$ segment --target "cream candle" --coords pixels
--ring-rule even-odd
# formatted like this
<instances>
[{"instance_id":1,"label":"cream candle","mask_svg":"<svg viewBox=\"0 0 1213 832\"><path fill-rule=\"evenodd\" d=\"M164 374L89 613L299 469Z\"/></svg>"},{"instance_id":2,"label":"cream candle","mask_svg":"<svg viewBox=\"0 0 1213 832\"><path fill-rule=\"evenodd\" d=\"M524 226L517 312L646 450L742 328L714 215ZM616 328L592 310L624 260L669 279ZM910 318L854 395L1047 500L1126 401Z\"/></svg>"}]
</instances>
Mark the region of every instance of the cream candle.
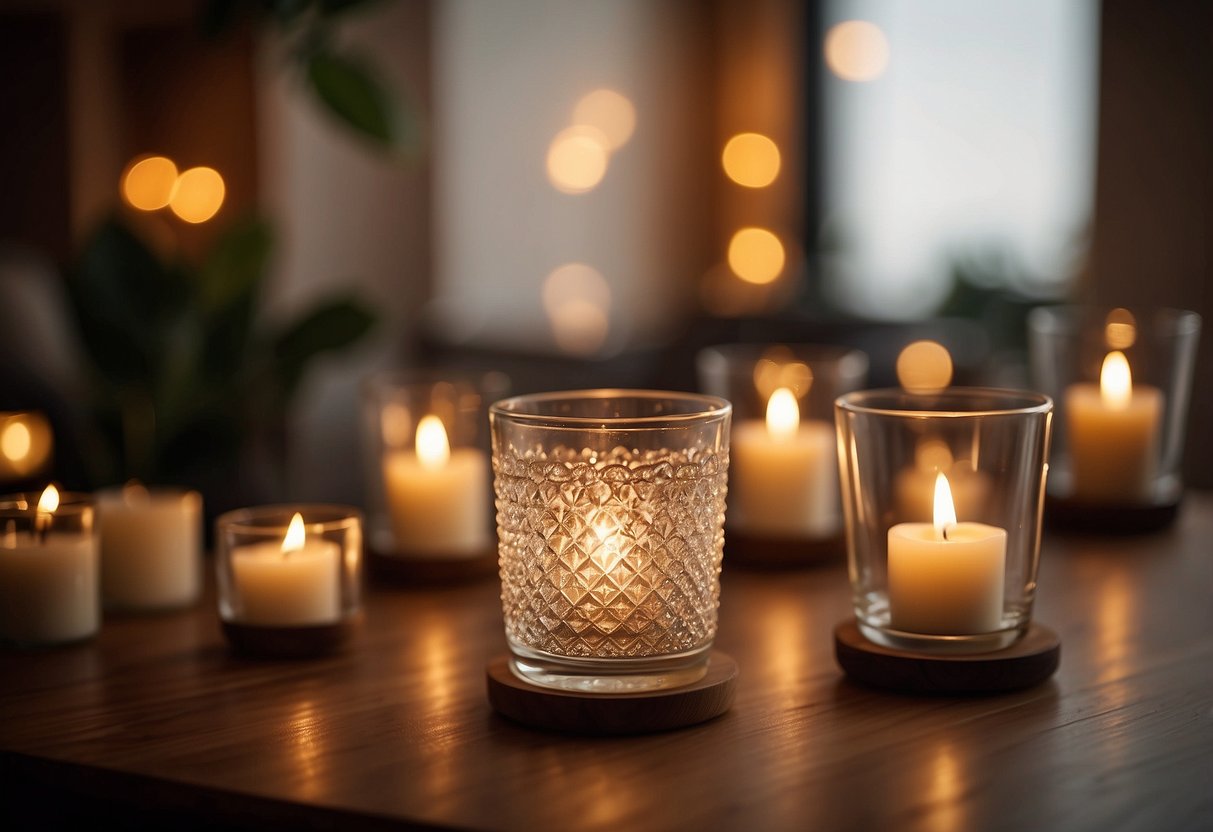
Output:
<instances>
[{"instance_id":1,"label":"cream candle","mask_svg":"<svg viewBox=\"0 0 1213 832\"><path fill-rule=\"evenodd\" d=\"M768 401L765 421L751 420L738 424L732 434L731 443L729 507L731 524L740 530L777 537L821 537L836 533L840 524L837 473L836 439L833 426L823 421L801 421L796 397L787 387L774 390Z\"/></svg>"},{"instance_id":2,"label":"cream candle","mask_svg":"<svg viewBox=\"0 0 1213 832\"><path fill-rule=\"evenodd\" d=\"M337 623L342 616L340 547L333 541L307 536L302 516L296 512L282 542L270 541L239 546L229 553L234 603L234 621L244 625L286 627Z\"/></svg>"},{"instance_id":3,"label":"cream candle","mask_svg":"<svg viewBox=\"0 0 1213 832\"><path fill-rule=\"evenodd\" d=\"M965 635L992 632L1000 628L1002 619L1007 535L1005 529L973 522L958 523L947 478L939 473L936 478L933 523L900 523L888 530L888 597L891 629L902 632L937 635Z\"/></svg>"},{"instance_id":4,"label":"cream candle","mask_svg":"<svg viewBox=\"0 0 1213 832\"><path fill-rule=\"evenodd\" d=\"M450 448L445 428L437 416L427 415L417 425L415 450L388 451L383 461L385 490L397 547L404 553L457 557L480 555L491 548L488 526L488 463L484 453L474 448Z\"/></svg>"},{"instance_id":5,"label":"cream candle","mask_svg":"<svg viewBox=\"0 0 1213 832\"><path fill-rule=\"evenodd\" d=\"M53 484L44 491L35 507L32 530L18 531L11 519L0 532L0 639L24 645L35 645L71 642L94 635L100 624L97 540L91 529L91 517L80 530L61 531L56 528L55 514L59 509L59 495Z\"/></svg>"},{"instance_id":6,"label":"cream candle","mask_svg":"<svg viewBox=\"0 0 1213 832\"><path fill-rule=\"evenodd\" d=\"M1161 393L1157 388L1132 383L1130 367L1123 353L1113 350L1104 359L1099 385L1084 383L1071 385L1065 392L1065 413L1074 498L1086 501L1132 503L1148 499L1150 485L1157 463L1159 426L1163 405Z\"/></svg>"},{"instance_id":7,"label":"cream candle","mask_svg":"<svg viewBox=\"0 0 1213 832\"><path fill-rule=\"evenodd\" d=\"M105 605L125 609L166 609L190 604L198 598L201 586L202 500L196 491L150 490L135 482L119 489L110 489L96 494L101 542L101 577L102 595Z\"/></svg>"}]
</instances>

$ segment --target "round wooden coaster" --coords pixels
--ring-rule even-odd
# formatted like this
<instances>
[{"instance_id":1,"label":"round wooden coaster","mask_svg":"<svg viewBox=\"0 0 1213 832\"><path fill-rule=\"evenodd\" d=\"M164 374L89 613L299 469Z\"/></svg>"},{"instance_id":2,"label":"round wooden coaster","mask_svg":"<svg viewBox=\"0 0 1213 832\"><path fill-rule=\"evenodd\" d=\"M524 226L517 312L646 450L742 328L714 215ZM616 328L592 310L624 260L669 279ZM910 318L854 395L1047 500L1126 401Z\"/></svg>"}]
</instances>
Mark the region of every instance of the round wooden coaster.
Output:
<instances>
[{"instance_id":1,"label":"round wooden coaster","mask_svg":"<svg viewBox=\"0 0 1213 832\"><path fill-rule=\"evenodd\" d=\"M845 537L840 533L831 537L819 539L802 539L762 536L726 529L724 565L757 570L775 570L805 568L826 564L844 562L846 555Z\"/></svg>"},{"instance_id":2,"label":"round wooden coaster","mask_svg":"<svg viewBox=\"0 0 1213 832\"><path fill-rule=\"evenodd\" d=\"M1152 532L1165 528L1173 523L1178 515L1179 500L1157 505L1110 505L1094 504L1046 495L1044 518L1050 528L1060 530L1107 534L1127 534Z\"/></svg>"},{"instance_id":3,"label":"round wooden coaster","mask_svg":"<svg viewBox=\"0 0 1213 832\"><path fill-rule=\"evenodd\" d=\"M373 581L406 585L428 585L450 583L466 583L482 580L498 574L498 562L496 549L471 557L427 557L399 555L368 549L366 562L369 576Z\"/></svg>"},{"instance_id":4,"label":"round wooden coaster","mask_svg":"<svg viewBox=\"0 0 1213 832\"><path fill-rule=\"evenodd\" d=\"M710 654L706 675L697 682L678 688L627 694L594 694L541 688L521 680L510 669L508 655L500 655L491 660L486 669L488 697L493 708L505 717L533 728L576 734L606 736L650 733L675 729L701 723L725 713L732 704L738 670L736 662L726 654L713 650Z\"/></svg>"},{"instance_id":5,"label":"round wooden coaster","mask_svg":"<svg viewBox=\"0 0 1213 832\"><path fill-rule=\"evenodd\" d=\"M349 618L336 623L320 625L289 627L255 626L221 620L222 630L229 643L237 653L260 658L307 658L331 654L347 642L354 628L354 618Z\"/></svg>"},{"instance_id":6,"label":"round wooden coaster","mask_svg":"<svg viewBox=\"0 0 1213 832\"><path fill-rule=\"evenodd\" d=\"M862 635L854 618L836 626L834 633L836 661L849 677L872 686L909 693L946 694L971 694L1004 692L1029 687L1044 681L1053 675L1060 662L1060 640L1055 632L1045 626L1033 623L1023 637L1010 646L1001 650L975 654L936 654L890 648L871 642Z\"/></svg>"}]
</instances>

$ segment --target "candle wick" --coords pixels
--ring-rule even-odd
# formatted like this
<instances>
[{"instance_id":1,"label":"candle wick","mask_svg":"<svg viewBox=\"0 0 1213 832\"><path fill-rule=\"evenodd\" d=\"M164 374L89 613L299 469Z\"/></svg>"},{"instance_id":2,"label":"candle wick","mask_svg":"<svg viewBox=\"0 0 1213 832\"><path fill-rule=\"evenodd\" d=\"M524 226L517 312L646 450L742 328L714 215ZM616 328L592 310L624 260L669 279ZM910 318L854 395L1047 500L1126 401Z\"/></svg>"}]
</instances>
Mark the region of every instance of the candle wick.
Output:
<instances>
[{"instance_id":1,"label":"candle wick","mask_svg":"<svg viewBox=\"0 0 1213 832\"><path fill-rule=\"evenodd\" d=\"M948 530L950 526L945 524L942 529L942 534L944 541L949 541L948 534Z\"/></svg>"}]
</instances>

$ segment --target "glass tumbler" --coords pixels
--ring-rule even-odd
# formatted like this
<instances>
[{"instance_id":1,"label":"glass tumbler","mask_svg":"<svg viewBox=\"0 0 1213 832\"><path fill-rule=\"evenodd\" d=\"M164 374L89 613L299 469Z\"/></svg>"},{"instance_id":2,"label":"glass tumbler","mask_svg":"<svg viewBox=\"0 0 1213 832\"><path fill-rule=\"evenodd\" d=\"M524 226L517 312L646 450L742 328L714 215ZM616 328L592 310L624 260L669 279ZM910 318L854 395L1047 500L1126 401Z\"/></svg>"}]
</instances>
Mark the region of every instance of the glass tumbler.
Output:
<instances>
[{"instance_id":1,"label":"glass tumbler","mask_svg":"<svg viewBox=\"0 0 1213 832\"><path fill-rule=\"evenodd\" d=\"M1052 453L1048 509L1050 518L1113 531L1132 526L1143 528L1163 525L1173 519L1182 495L1182 465L1185 427L1201 323L1198 313L1175 309L1134 310L1079 306L1037 307L1028 318L1031 379L1036 388L1056 399L1058 422Z\"/></svg>"},{"instance_id":2,"label":"glass tumbler","mask_svg":"<svg viewBox=\"0 0 1213 832\"><path fill-rule=\"evenodd\" d=\"M973 388L952 388L937 394L914 394L895 389L854 392L838 398L836 408L850 581L858 627L867 639L890 647L932 651L983 652L1008 646L1028 630L1036 588L1052 401L1039 393Z\"/></svg>"},{"instance_id":3,"label":"glass tumbler","mask_svg":"<svg viewBox=\"0 0 1213 832\"><path fill-rule=\"evenodd\" d=\"M864 352L844 347L804 344L733 344L702 349L696 360L701 390L729 400L734 408L731 444L730 492L726 523L727 561L772 566L791 566L841 556L844 549L833 404L838 395L864 387L869 363Z\"/></svg>"},{"instance_id":4,"label":"glass tumbler","mask_svg":"<svg viewBox=\"0 0 1213 832\"><path fill-rule=\"evenodd\" d=\"M716 397L670 392L623 390L586 390L515 397L497 402L490 408L504 621L513 672L524 680L546 687L606 693L661 689L692 683L703 677L716 632L729 444L730 403Z\"/></svg>"}]
</instances>

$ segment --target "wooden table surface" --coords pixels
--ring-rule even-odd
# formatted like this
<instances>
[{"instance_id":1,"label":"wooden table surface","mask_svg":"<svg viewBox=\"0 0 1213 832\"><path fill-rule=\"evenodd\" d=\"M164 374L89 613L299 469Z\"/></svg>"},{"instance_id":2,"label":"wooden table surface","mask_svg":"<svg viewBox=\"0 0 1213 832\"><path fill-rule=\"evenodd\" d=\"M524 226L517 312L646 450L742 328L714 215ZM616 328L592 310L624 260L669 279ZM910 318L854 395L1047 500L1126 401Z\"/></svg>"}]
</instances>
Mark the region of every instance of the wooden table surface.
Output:
<instances>
[{"instance_id":1,"label":"wooden table surface","mask_svg":"<svg viewBox=\"0 0 1213 832\"><path fill-rule=\"evenodd\" d=\"M318 661L258 662L234 658L225 648L211 600L192 611L151 618L109 619L93 643L54 651L0 654L0 820L63 822L113 816L190 827L385 829L396 825L529 830L711 829L1146 830L1213 829L1213 495L1191 495L1175 527L1155 535L1106 539L1046 536L1036 617L1061 633L1062 667L1052 681L1024 692L984 698L908 697L866 689L845 681L832 659L832 627L850 613L843 565L789 573L724 572L718 647L736 657L742 670L732 711L714 722L668 734L601 740L544 734L511 724L489 711L483 667L504 648L496 582L431 590L370 589L363 626L347 653Z\"/></svg>"}]
</instances>

